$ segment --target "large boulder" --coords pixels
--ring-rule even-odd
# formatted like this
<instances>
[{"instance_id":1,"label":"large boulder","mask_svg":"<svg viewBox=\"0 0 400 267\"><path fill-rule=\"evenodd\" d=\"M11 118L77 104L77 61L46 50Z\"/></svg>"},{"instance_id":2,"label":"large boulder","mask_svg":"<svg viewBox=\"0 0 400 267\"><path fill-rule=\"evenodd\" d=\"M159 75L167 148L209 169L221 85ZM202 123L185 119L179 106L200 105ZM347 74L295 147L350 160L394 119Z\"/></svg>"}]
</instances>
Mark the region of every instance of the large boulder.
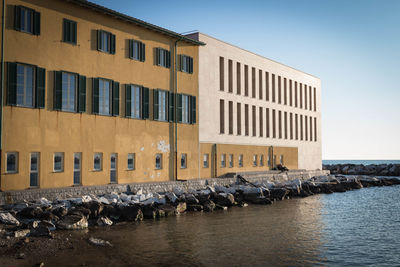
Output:
<instances>
[{"instance_id":1,"label":"large boulder","mask_svg":"<svg viewBox=\"0 0 400 267\"><path fill-rule=\"evenodd\" d=\"M202 203L203 207L203 210L207 212L211 212L214 211L214 210L216 206L216 205L212 200L208 199L208 200Z\"/></svg>"},{"instance_id":2,"label":"large boulder","mask_svg":"<svg viewBox=\"0 0 400 267\"><path fill-rule=\"evenodd\" d=\"M68 215L78 215L78 216L82 215L86 217L86 218L90 218L89 217L91 213L92 212L88 209L82 206L77 206L72 208L68 211Z\"/></svg>"},{"instance_id":3,"label":"large boulder","mask_svg":"<svg viewBox=\"0 0 400 267\"><path fill-rule=\"evenodd\" d=\"M90 210L90 214L89 217L90 219L94 219L98 217L100 217L99 216L103 210L104 206L102 203L95 201L91 201L83 204L83 208L84 207L89 210Z\"/></svg>"},{"instance_id":4,"label":"large boulder","mask_svg":"<svg viewBox=\"0 0 400 267\"><path fill-rule=\"evenodd\" d=\"M43 211L40 207L35 206L31 206L23 209L19 212L18 211L18 216L23 218L34 219L39 219Z\"/></svg>"},{"instance_id":5,"label":"large boulder","mask_svg":"<svg viewBox=\"0 0 400 267\"><path fill-rule=\"evenodd\" d=\"M143 215L145 219L153 219L157 218L157 208L152 205L143 205L141 209L142 209Z\"/></svg>"},{"instance_id":6,"label":"large boulder","mask_svg":"<svg viewBox=\"0 0 400 267\"><path fill-rule=\"evenodd\" d=\"M0 212L0 222L4 224L12 225L16 225L16 226L20 225L20 222L12 215L8 212Z\"/></svg>"},{"instance_id":7,"label":"large boulder","mask_svg":"<svg viewBox=\"0 0 400 267\"><path fill-rule=\"evenodd\" d=\"M159 212L161 210L164 212L165 216L172 216L176 215L176 211L175 207L169 204L165 204L158 206L158 208Z\"/></svg>"},{"instance_id":8,"label":"large boulder","mask_svg":"<svg viewBox=\"0 0 400 267\"><path fill-rule=\"evenodd\" d=\"M223 206L225 206L229 207L234 205L235 203L235 199L233 195L229 193L220 193L218 194L214 194L212 199L215 203L216 204Z\"/></svg>"},{"instance_id":9,"label":"large boulder","mask_svg":"<svg viewBox=\"0 0 400 267\"><path fill-rule=\"evenodd\" d=\"M276 200L283 200L288 194L289 192L290 191L284 188L271 188L269 189L270 193L270 198Z\"/></svg>"},{"instance_id":10,"label":"large boulder","mask_svg":"<svg viewBox=\"0 0 400 267\"><path fill-rule=\"evenodd\" d=\"M66 214L67 216L68 210L67 208L63 206L59 206L59 207L54 208L52 211L53 214L60 218L61 217L65 216Z\"/></svg>"},{"instance_id":11,"label":"large boulder","mask_svg":"<svg viewBox=\"0 0 400 267\"><path fill-rule=\"evenodd\" d=\"M73 230L84 229L88 227L88 222L86 217L82 215L68 215L56 223L58 229L69 230Z\"/></svg>"},{"instance_id":12,"label":"large boulder","mask_svg":"<svg viewBox=\"0 0 400 267\"><path fill-rule=\"evenodd\" d=\"M121 206L118 208L120 212L120 218L121 220L130 221L139 221L143 220L143 215L142 211L138 205L131 205L127 206Z\"/></svg>"}]
</instances>

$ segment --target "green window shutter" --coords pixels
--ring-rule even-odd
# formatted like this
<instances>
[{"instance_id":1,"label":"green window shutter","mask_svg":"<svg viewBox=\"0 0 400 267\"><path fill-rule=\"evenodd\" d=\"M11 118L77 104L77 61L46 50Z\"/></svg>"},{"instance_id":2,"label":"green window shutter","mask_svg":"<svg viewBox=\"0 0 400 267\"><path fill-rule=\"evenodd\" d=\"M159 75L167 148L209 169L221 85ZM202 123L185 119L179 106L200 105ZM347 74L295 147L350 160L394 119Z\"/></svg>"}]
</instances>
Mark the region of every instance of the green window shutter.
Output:
<instances>
[{"instance_id":1,"label":"green window shutter","mask_svg":"<svg viewBox=\"0 0 400 267\"><path fill-rule=\"evenodd\" d=\"M142 119L149 119L149 89L144 87L142 87L142 106L143 110L142 115Z\"/></svg>"},{"instance_id":2,"label":"green window shutter","mask_svg":"<svg viewBox=\"0 0 400 267\"><path fill-rule=\"evenodd\" d=\"M131 58L132 60L133 56L133 44L134 44L133 40L129 40L129 58Z\"/></svg>"},{"instance_id":3,"label":"green window shutter","mask_svg":"<svg viewBox=\"0 0 400 267\"><path fill-rule=\"evenodd\" d=\"M20 31L21 29L21 7L19 6L15 6L14 21L14 29Z\"/></svg>"},{"instance_id":4,"label":"green window shutter","mask_svg":"<svg viewBox=\"0 0 400 267\"><path fill-rule=\"evenodd\" d=\"M116 38L114 34L110 34L110 52L111 54L115 54L116 46Z\"/></svg>"},{"instance_id":5,"label":"green window shutter","mask_svg":"<svg viewBox=\"0 0 400 267\"><path fill-rule=\"evenodd\" d=\"M75 44L77 43L77 23L75 22L71 22L71 42Z\"/></svg>"},{"instance_id":6,"label":"green window shutter","mask_svg":"<svg viewBox=\"0 0 400 267\"><path fill-rule=\"evenodd\" d=\"M17 79L16 75L17 71L17 64L12 62L8 62L7 65L7 72L8 76L7 81L7 104L10 105L16 105L16 90L17 84L16 79Z\"/></svg>"},{"instance_id":7,"label":"green window shutter","mask_svg":"<svg viewBox=\"0 0 400 267\"><path fill-rule=\"evenodd\" d=\"M166 51L166 67L169 68L170 68L171 64L171 60L170 55L171 54L170 51Z\"/></svg>"},{"instance_id":8,"label":"green window shutter","mask_svg":"<svg viewBox=\"0 0 400 267\"><path fill-rule=\"evenodd\" d=\"M119 82L113 82L112 95L112 115L117 116L119 115Z\"/></svg>"},{"instance_id":9,"label":"green window shutter","mask_svg":"<svg viewBox=\"0 0 400 267\"><path fill-rule=\"evenodd\" d=\"M178 105L177 109L178 117L178 122L182 122L182 98L183 98L181 94L178 94Z\"/></svg>"},{"instance_id":10,"label":"green window shutter","mask_svg":"<svg viewBox=\"0 0 400 267\"><path fill-rule=\"evenodd\" d=\"M174 122L175 120L175 93L170 93L169 91L169 97L168 101L169 105L169 113L168 111L169 116L169 120L170 122Z\"/></svg>"},{"instance_id":11,"label":"green window shutter","mask_svg":"<svg viewBox=\"0 0 400 267\"><path fill-rule=\"evenodd\" d=\"M131 85L126 85L125 102L125 108L126 106L125 112L125 116L127 117L131 117L131 101L132 97L131 90L132 92Z\"/></svg>"},{"instance_id":12,"label":"green window shutter","mask_svg":"<svg viewBox=\"0 0 400 267\"><path fill-rule=\"evenodd\" d=\"M101 38L102 34L102 30L97 30L97 50L101 50L103 49L102 46Z\"/></svg>"},{"instance_id":13,"label":"green window shutter","mask_svg":"<svg viewBox=\"0 0 400 267\"><path fill-rule=\"evenodd\" d=\"M70 32L70 23L67 21L69 20L63 19L63 41L65 42L69 40Z\"/></svg>"},{"instance_id":14,"label":"green window shutter","mask_svg":"<svg viewBox=\"0 0 400 267\"><path fill-rule=\"evenodd\" d=\"M41 68L37 67L36 70L36 80L35 105L38 108L44 108L45 106L45 77L46 72L44 68Z\"/></svg>"},{"instance_id":15,"label":"green window shutter","mask_svg":"<svg viewBox=\"0 0 400 267\"><path fill-rule=\"evenodd\" d=\"M192 74L193 72L193 58L190 57L189 60L189 73Z\"/></svg>"},{"instance_id":16,"label":"green window shutter","mask_svg":"<svg viewBox=\"0 0 400 267\"><path fill-rule=\"evenodd\" d=\"M55 71L54 74L54 110L61 110L62 106L62 72L58 71Z\"/></svg>"},{"instance_id":17,"label":"green window shutter","mask_svg":"<svg viewBox=\"0 0 400 267\"><path fill-rule=\"evenodd\" d=\"M94 114L98 114L99 112L99 79L97 78L93 78L93 95L92 112Z\"/></svg>"},{"instance_id":18,"label":"green window shutter","mask_svg":"<svg viewBox=\"0 0 400 267\"><path fill-rule=\"evenodd\" d=\"M183 68L183 56L181 55L178 56L179 60L179 68L178 66L179 71L182 71L183 70L182 66Z\"/></svg>"},{"instance_id":19,"label":"green window shutter","mask_svg":"<svg viewBox=\"0 0 400 267\"><path fill-rule=\"evenodd\" d=\"M142 62L146 61L145 60L145 44L143 43L140 44L141 50L141 57L140 57Z\"/></svg>"},{"instance_id":20,"label":"green window shutter","mask_svg":"<svg viewBox=\"0 0 400 267\"><path fill-rule=\"evenodd\" d=\"M40 35L40 13L38 12L34 12L33 17L33 34L38 35Z\"/></svg>"},{"instance_id":21,"label":"green window shutter","mask_svg":"<svg viewBox=\"0 0 400 267\"><path fill-rule=\"evenodd\" d=\"M159 91L157 90L153 90L153 118L154 120L158 120L159 116L159 93L158 95Z\"/></svg>"},{"instance_id":22,"label":"green window shutter","mask_svg":"<svg viewBox=\"0 0 400 267\"><path fill-rule=\"evenodd\" d=\"M189 121L193 124L196 124L196 96L192 96L190 97L191 101L191 121Z\"/></svg>"},{"instance_id":23,"label":"green window shutter","mask_svg":"<svg viewBox=\"0 0 400 267\"><path fill-rule=\"evenodd\" d=\"M86 77L84 76L79 75L78 86L78 112L85 112L86 110Z\"/></svg>"}]
</instances>

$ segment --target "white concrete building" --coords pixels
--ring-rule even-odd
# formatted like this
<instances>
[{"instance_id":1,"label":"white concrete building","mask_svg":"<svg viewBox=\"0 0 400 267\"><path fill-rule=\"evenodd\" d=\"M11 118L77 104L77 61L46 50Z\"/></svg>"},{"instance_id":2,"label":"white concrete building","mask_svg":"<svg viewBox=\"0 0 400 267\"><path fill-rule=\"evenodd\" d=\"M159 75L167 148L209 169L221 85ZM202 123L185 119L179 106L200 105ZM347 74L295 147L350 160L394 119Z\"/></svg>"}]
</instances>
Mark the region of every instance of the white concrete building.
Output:
<instances>
[{"instance_id":1,"label":"white concrete building","mask_svg":"<svg viewBox=\"0 0 400 267\"><path fill-rule=\"evenodd\" d=\"M201 144L222 144L243 145L245 150L250 150L254 147L282 147L297 148L297 168L310 170L322 168L321 147L321 82L319 78L274 61L202 33L194 33L187 36L207 44L199 48L199 140ZM294 169L296 165L285 161L284 165L290 165Z\"/></svg>"}]
</instances>

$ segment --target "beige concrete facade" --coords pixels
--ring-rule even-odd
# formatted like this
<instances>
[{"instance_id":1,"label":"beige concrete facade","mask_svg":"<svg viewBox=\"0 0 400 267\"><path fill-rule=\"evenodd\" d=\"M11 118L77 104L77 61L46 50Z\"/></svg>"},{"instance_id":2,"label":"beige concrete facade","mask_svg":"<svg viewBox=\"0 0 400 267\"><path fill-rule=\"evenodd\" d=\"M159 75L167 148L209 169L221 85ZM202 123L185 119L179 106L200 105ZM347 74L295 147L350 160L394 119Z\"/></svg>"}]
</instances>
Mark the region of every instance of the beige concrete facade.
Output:
<instances>
[{"instance_id":1,"label":"beige concrete facade","mask_svg":"<svg viewBox=\"0 0 400 267\"><path fill-rule=\"evenodd\" d=\"M298 159L293 158L294 162L285 162L289 167L310 170L322 168L321 142L321 83L320 79L308 74L258 55L201 33L195 33L187 36L208 44L199 48L199 95L200 99L199 130L199 137L200 143L224 144L229 145L243 145L250 149L266 146L296 148L298 152ZM248 105L248 131L246 136L245 129L245 105ZM255 132L253 135L253 106L255 110ZM224 107L222 119L220 115L221 99ZM229 105L233 105L231 118ZM267 108L269 113L269 122L266 118ZM221 119L225 121L221 131ZM281 116L281 127L279 127L279 116ZM273 85L273 74L275 78L275 85ZM240 106L240 115L238 111L238 102ZM247 87L248 95L244 95ZM275 112L275 128L273 116ZM286 94L284 86L286 80ZM300 92L300 83L303 88ZM256 92L253 96L253 87ZM223 77L222 82L219 75ZM297 115L297 125L295 121Z\"/></svg>"}]
</instances>

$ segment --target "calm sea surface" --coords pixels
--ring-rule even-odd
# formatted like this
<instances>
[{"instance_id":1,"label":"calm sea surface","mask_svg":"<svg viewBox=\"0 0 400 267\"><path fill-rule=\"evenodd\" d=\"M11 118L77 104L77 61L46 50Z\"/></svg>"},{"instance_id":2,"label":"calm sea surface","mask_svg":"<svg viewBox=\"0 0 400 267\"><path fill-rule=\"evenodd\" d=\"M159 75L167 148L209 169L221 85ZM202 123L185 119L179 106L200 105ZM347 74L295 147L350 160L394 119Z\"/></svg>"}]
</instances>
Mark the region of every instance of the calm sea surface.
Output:
<instances>
[{"instance_id":1,"label":"calm sea surface","mask_svg":"<svg viewBox=\"0 0 400 267\"><path fill-rule=\"evenodd\" d=\"M400 266L400 186L372 188L328 195L318 195L306 198L281 201L269 206L252 206L211 213L188 213L180 216L132 224L119 225L109 228L91 229L87 232L71 232L71 238L82 238L79 249L61 251L51 258L44 259L46 266L68 265L73 266L81 265L92 266L152 266L157 265L170 266L299 266L321 265L336 266ZM111 242L114 246L110 248L93 247L86 241L89 236L100 238Z\"/></svg>"},{"instance_id":2,"label":"calm sea surface","mask_svg":"<svg viewBox=\"0 0 400 267\"><path fill-rule=\"evenodd\" d=\"M374 164L400 164L400 160L323 160L322 163L325 164L361 164L365 165Z\"/></svg>"}]
</instances>

